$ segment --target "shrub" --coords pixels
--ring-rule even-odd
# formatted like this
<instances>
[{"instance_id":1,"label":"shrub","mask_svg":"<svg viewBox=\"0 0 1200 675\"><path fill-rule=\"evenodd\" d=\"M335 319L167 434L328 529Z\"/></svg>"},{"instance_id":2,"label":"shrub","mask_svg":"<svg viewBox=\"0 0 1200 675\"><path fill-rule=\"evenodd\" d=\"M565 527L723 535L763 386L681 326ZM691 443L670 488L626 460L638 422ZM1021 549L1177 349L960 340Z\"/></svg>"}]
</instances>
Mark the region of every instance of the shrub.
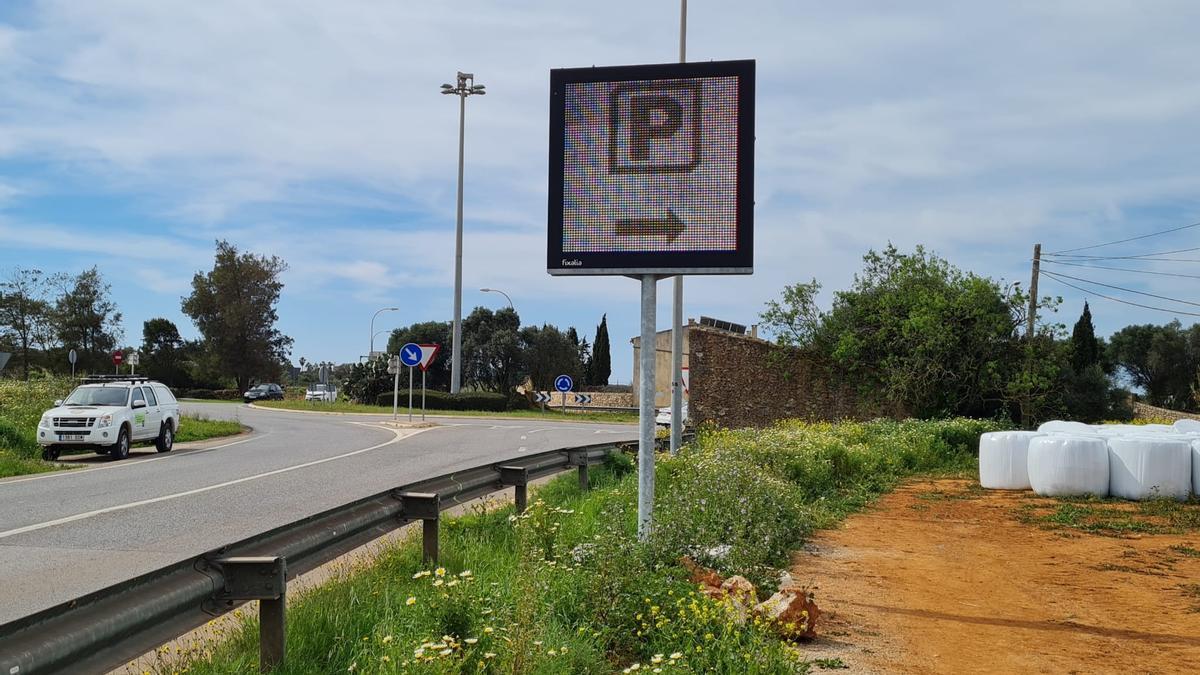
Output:
<instances>
[{"instance_id":1,"label":"shrub","mask_svg":"<svg viewBox=\"0 0 1200 675\"><path fill-rule=\"evenodd\" d=\"M236 389L186 389L179 393L178 397L206 400L238 400L242 398L242 392Z\"/></svg>"}]
</instances>

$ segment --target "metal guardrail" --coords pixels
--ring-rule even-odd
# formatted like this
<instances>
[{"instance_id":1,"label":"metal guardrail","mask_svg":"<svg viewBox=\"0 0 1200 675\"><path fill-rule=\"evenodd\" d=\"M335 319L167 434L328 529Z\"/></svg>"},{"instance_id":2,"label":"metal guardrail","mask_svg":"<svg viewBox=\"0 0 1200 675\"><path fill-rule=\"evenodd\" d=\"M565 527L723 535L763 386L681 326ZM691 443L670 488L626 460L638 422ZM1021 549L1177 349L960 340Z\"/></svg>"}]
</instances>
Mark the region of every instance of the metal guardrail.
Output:
<instances>
[{"instance_id":1,"label":"metal guardrail","mask_svg":"<svg viewBox=\"0 0 1200 675\"><path fill-rule=\"evenodd\" d=\"M605 443L538 453L415 482L340 506L151 572L0 626L0 674L19 675L50 673L107 672L253 599L260 600L261 667L265 673L284 660L286 580L298 576L411 522L423 521L423 548L426 561L437 561L440 511L510 486L515 489L517 510L525 509L527 482L576 466L581 488L588 487L588 468L621 449L625 443Z\"/></svg>"}]
</instances>

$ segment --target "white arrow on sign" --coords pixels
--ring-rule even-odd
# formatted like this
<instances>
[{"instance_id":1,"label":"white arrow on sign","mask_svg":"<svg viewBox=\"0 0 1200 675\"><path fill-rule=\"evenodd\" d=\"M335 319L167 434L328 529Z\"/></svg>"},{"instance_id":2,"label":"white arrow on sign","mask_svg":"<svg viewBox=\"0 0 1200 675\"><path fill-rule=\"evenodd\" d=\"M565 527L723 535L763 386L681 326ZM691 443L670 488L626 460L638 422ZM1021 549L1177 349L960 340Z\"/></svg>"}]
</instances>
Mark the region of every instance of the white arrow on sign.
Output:
<instances>
[{"instance_id":1,"label":"white arrow on sign","mask_svg":"<svg viewBox=\"0 0 1200 675\"><path fill-rule=\"evenodd\" d=\"M546 392L536 392L534 395L534 402L539 403L547 403L551 401L551 394Z\"/></svg>"},{"instance_id":2,"label":"white arrow on sign","mask_svg":"<svg viewBox=\"0 0 1200 675\"><path fill-rule=\"evenodd\" d=\"M589 394L578 393L574 395L575 401L578 404L590 404L592 401L592 396Z\"/></svg>"}]
</instances>

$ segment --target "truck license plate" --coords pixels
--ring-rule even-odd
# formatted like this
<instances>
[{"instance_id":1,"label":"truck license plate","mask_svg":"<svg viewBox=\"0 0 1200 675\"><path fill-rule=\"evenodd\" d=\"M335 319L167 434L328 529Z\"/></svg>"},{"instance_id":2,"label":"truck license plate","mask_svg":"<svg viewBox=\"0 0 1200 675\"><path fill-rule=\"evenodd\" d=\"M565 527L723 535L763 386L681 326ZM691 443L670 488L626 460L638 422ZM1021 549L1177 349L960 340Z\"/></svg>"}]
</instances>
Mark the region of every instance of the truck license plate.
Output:
<instances>
[{"instance_id":1,"label":"truck license plate","mask_svg":"<svg viewBox=\"0 0 1200 675\"><path fill-rule=\"evenodd\" d=\"M81 434L59 434L59 441L80 441L84 440L84 436Z\"/></svg>"}]
</instances>

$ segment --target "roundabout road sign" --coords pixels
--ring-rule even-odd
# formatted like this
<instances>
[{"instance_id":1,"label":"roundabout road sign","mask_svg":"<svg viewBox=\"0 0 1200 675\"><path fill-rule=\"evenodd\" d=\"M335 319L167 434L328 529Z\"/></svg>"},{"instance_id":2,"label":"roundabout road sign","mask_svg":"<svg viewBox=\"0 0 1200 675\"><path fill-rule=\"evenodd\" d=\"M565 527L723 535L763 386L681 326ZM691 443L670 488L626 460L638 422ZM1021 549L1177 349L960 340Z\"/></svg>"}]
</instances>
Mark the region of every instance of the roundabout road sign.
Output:
<instances>
[{"instance_id":1,"label":"roundabout road sign","mask_svg":"<svg viewBox=\"0 0 1200 675\"><path fill-rule=\"evenodd\" d=\"M555 381L555 387L557 391L566 392L573 390L573 379L568 375L563 374L557 377Z\"/></svg>"}]
</instances>

